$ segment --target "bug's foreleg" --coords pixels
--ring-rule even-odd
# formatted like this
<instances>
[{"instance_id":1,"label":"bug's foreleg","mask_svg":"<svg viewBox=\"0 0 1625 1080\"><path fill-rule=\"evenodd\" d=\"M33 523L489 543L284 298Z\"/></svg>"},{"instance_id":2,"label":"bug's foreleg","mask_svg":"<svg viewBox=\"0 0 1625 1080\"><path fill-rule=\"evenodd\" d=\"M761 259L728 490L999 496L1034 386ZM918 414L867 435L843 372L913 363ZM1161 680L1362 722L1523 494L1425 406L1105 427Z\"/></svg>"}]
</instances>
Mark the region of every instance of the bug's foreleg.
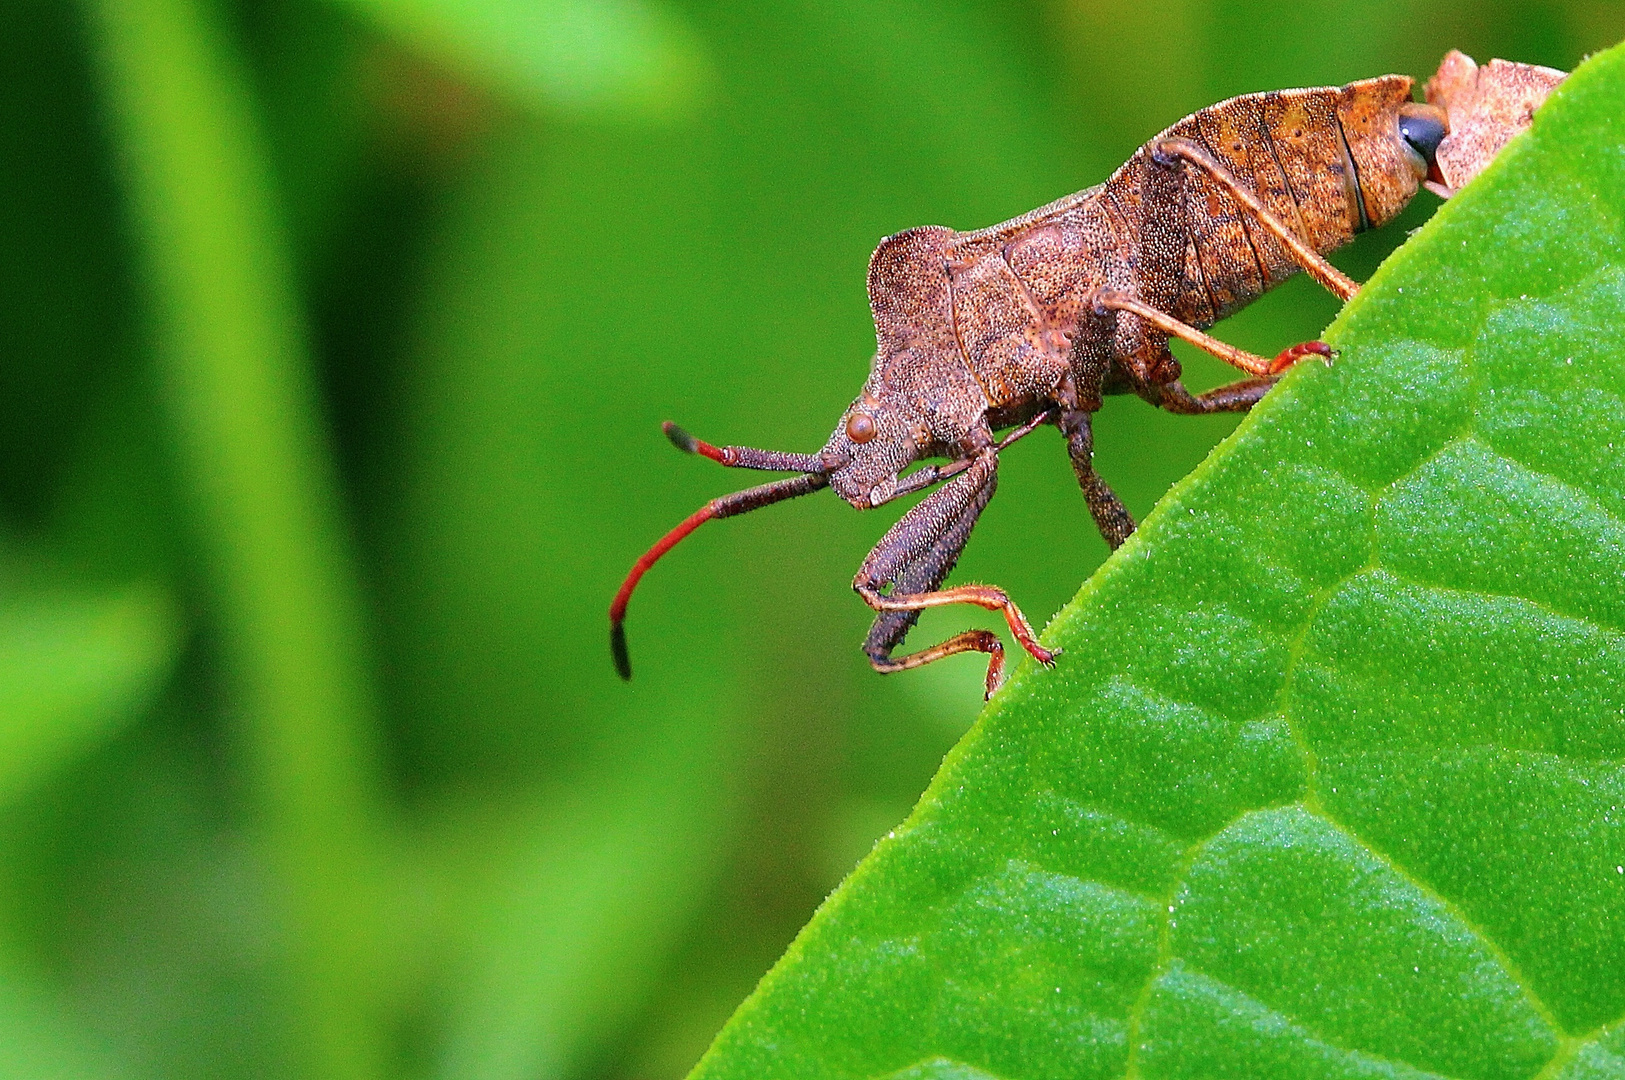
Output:
<instances>
[{"instance_id":1,"label":"bug's foreleg","mask_svg":"<svg viewBox=\"0 0 1625 1080\"><path fill-rule=\"evenodd\" d=\"M990 499L995 485L985 483L960 510L947 528L923 553L888 545L884 539L866 562L865 570L877 575L890 575L893 594L917 594L935 591L950 573L964 547L979 514ZM959 652L976 650L990 655L985 685L988 697L1002 681L1003 645L998 636L987 630L968 630L937 645L904 657L892 658L891 651L899 645L919 619L919 609L880 611L873 623L864 643L864 650L875 670L888 673L910 669ZM885 556L897 554L901 560L894 567Z\"/></svg>"},{"instance_id":2,"label":"bug's foreleg","mask_svg":"<svg viewBox=\"0 0 1625 1080\"><path fill-rule=\"evenodd\" d=\"M1030 624L1002 590L989 586L970 585L938 591L960 555L980 514L996 490L996 459L990 452L902 517L868 556L853 582L853 588L868 605L879 612L863 647L874 669L883 673L909 669L963 651L981 651L991 655L985 684L989 695L998 687L1003 667L1003 648L996 635L986 630L966 631L935 646L898 659L891 656L925 608L964 603L1002 612L1016 639L1040 662L1052 664L1055 654L1039 645Z\"/></svg>"},{"instance_id":3,"label":"bug's foreleg","mask_svg":"<svg viewBox=\"0 0 1625 1080\"><path fill-rule=\"evenodd\" d=\"M1200 169L1212 183L1221 188L1246 210L1256 223L1273 237L1294 261L1319 283L1345 302L1359 291L1360 285L1339 270L1307 243L1285 222L1268 208L1261 199L1207 149L1187 138L1172 137L1155 141L1149 148L1153 160L1162 165L1179 159Z\"/></svg>"},{"instance_id":4,"label":"bug's foreleg","mask_svg":"<svg viewBox=\"0 0 1625 1080\"><path fill-rule=\"evenodd\" d=\"M892 651L903 642L920 618L919 611L881 611L863 642L863 651L872 667L883 674L920 667L956 653L988 653L988 673L985 680L985 697L991 697L1004 679L1004 644L992 630L965 630L942 642L906 656L892 656ZM960 554L944 544L940 544L901 569L892 589L927 592L939 586Z\"/></svg>"},{"instance_id":5,"label":"bug's foreleg","mask_svg":"<svg viewBox=\"0 0 1625 1080\"><path fill-rule=\"evenodd\" d=\"M1093 442L1091 416L1087 411L1069 410L1061 414L1059 425L1067 441L1068 453L1088 508L1102 536L1113 551L1117 548L1135 531L1135 524L1129 512L1104 479L1094 470L1092 462Z\"/></svg>"}]
</instances>

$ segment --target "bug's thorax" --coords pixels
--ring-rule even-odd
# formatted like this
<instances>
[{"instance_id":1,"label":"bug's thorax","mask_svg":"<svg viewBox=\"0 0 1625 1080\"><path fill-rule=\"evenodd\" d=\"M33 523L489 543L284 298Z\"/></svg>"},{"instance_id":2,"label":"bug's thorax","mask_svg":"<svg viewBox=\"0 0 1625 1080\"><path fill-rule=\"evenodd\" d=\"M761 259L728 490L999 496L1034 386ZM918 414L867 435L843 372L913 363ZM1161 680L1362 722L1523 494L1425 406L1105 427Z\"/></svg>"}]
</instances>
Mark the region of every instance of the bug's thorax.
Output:
<instances>
[{"instance_id":1,"label":"bug's thorax","mask_svg":"<svg viewBox=\"0 0 1625 1080\"><path fill-rule=\"evenodd\" d=\"M877 351L863 391L841 418L823 451L846 463L830 475L831 486L841 498L860 508L879 504L892 496L903 469L923 457L965 457L993 444L988 415L1044 400L1066 371L1071 337L1063 328L1052 326L1003 257L964 256L954 250L957 232L929 226L885 239L871 260L869 289L877 330Z\"/></svg>"}]
</instances>

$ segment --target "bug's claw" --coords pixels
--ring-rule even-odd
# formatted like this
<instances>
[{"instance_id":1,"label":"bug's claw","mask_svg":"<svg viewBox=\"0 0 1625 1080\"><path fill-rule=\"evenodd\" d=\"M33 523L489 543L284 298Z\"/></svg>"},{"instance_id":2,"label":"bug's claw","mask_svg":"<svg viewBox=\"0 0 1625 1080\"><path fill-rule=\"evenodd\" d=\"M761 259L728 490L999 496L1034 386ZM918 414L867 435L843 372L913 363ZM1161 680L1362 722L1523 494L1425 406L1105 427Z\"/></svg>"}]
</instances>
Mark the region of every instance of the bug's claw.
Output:
<instances>
[{"instance_id":1,"label":"bug's claw","mask_svg":"<svg viewBox=\"0 0 1625 1080\"><path fill-rule=\"evenodd\" d=\"M1019 643L1025 651L1046 668L1054 666L1055 660L1062 652L1058 649L1052 650L1044 647L1037 642L1036 638L1028 633L1017 632L1016 636Z\"/></svg>"},{"instance_id":2,"label":"bug's claw","mask_svg":"<svg viewBox=\"0 0 1625 1080\"><path fill-rule=\"evenodd\" d=\"M1269 365L1268 374L1274 376L1282 373L1306 356L1315 355L1322 357L1328 365L1336 355L1335 351L1326 343L1316 340L1294 345L1280 352Z\"/></svg>"}]
</instances>

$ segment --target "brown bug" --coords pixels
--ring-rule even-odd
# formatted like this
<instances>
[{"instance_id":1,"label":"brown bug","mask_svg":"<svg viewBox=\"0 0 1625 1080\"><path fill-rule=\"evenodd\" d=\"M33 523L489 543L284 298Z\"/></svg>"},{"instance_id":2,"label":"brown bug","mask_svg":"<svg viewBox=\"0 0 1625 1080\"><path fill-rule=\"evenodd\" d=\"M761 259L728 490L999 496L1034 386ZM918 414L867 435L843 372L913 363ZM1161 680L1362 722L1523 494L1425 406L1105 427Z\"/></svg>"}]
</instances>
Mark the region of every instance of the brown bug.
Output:
<instances>
[{"instance_id":1,"label":"brown bug","mask_svg":"<svg viewBox=\"0 0 1625 1080\"><path fill-rule=\"evenodd\" d=\"M1105 394L1134 393L1154 405L1182 415L1248 410L1290 364L1306 355L1331 356L1319 341L1293 346L1271 359L1236 349L1201 332L1301 269L1345 301L1360 288L1322 256L1397 215L1429 176L1448 127L1442 108L1411 102L1411 78L1389 74L1337 88L1295 89L1236 97L1186 117L1144 146L1104 183L990 228L964 234L938 225L911 229L883 240L868 265L868 290L879 342L871 374L821 452L810 455L704 443L668 422L664 431L676 446L732 467L800 474L713 500L668 533L635 563L611 605L612 651L620 675L631 677L623 623L630 594L649 566L700 525L829 487L859 510L942 484L901 518L864 560L852 587L877 614L863 649L882 674L911 668L963 651L988 652L987 695L1001 682L1004 648L994 632L975 628L911 655L892 656L924 608L966 603L1002 612L1017 642L1041 664L1055 661L1006 593L987 584L940 588L996 489L999 451L1041 425L1059 426L1089 511L1110 548L1120 546L1136 527L1126 508L1092 467L1091 417ZM1187 392L1167 343L1176 336L1240 368L1250 377L1200 395ZM915 460L948 457L948 462L902 473Z\"/></svg>"}]
</instances>

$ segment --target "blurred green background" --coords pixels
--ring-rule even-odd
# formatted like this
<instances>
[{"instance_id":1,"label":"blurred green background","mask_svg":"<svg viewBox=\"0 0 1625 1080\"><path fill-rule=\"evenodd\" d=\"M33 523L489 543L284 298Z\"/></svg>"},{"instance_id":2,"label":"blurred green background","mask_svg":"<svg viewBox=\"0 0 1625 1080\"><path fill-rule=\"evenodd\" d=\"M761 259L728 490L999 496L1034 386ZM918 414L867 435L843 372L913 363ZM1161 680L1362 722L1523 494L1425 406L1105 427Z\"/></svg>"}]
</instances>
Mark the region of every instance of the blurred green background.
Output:
<instances>
[{"instance_id":1,"label":"blurred green background","mask_svg":"<svg viewBox=\"0 0 1625 1080\"><path fill-rule=\"evenodd\" d=\"M827 494L703 530L646 580L628 621L638 679L623 686L609 664L604 609L628 564L672 523L742 478L672 451L658 431L668 417L711 440L814 451L863 380L873 341L862 283L877 238L916 223L984 226L1100 180L1141 142L1185 113L1234 93L1404 71L1425 78L1448 47L1563 67L1625 35L1625 8L1611 0L1162 0L1123 6L1082 0L680 3L667 0L5 0L0 45L0 1075L25 1077L678 1078L831 887L906 810L978 708L982 664L969 657L882 680L857 649L869 619L847 581L896 511L859 515ZM1015 448L958 577L999 582L1042 624L1104 557L1057 438L1042 433ZM1098 422L1098 465L1139 516L1233 426L1111 401ZM1335 304L1300 279L1224 326L1227 339L1265 353L1317 334ZM1402 223L1362 239L1339 262L1362 278L1436 203L1422 195ZM960 613L929 614L920 644L968 624ZM1187 381L1204 388L1228 376L1196 357Z\"/></svg>"}]
</instances>

